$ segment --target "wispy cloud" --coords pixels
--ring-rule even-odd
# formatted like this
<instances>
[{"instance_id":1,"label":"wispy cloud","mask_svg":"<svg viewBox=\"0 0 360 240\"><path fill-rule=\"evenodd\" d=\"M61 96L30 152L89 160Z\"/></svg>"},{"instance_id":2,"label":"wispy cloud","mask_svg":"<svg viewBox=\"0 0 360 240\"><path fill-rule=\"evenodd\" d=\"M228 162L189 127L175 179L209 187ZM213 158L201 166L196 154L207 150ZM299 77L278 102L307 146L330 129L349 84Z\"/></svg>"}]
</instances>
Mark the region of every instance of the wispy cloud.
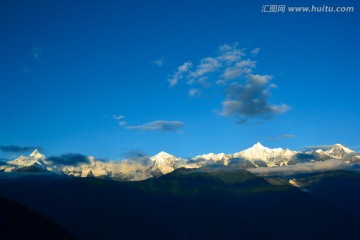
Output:
<instances>
[{"instance_id":1,"label":"wispy cloud","mask_svg":"<svg viewBox=\"0 0 360 240\"><path fill-rule=\"evenodd\" d=\"M238 47L239 43L235 43L231 45L227 44L225 44L219 47L219 54L216 58L221 62L223 62L227 65L230 65L239 61L245 57L246 55L244 49L239 49Z\"/></svg>"},{"instance_id":2,"label":"wispy cloud","mask_svg":"<svg viewBox=\"0 0 360 240\"><path fill-rule=\"evenodd\" d=\"M239 77L245 74L250 74L253 68L255 68L256 64L256 62L249 59L245 60L242 60L231 66L226 68L220 78L221 79L216 82L219 84L225 83L226 81L234 79Z\"/></svg>"},{"instance_id":3,"label":"wispy cloud","mask_svg":"<svg viewBox=\"0 0 360 240\"><path fill-rule=\"evenodd\" d=\"M199 89L191 88L188 93L190 97L197 97L201 95L201 91Z\"/></svg>"},{"instance_id":4,"label":"wispy cloud","mask_svg":"<svg viewBox=\"0 0 360 240\"><path fill-rule=\"evenodd\" d=\"M121 126L123 126L127 125L127 122L126 121L120 121L117 123Z\"/></svg>"},{"instance_id":5,"label":"wispy cloud","mask_svg":"<svg viewBox=\"0 0 360 240\"><path fill-rule=\"evenodd\" d=\"M40 151L41 147L32 146L30 147L26 147L14 145L1 145L0 148L1 151L6 152L18 153L21 152L34 151L32 150L39 149Z\"/></svg>"},{"instance_id":6,"label":"wispy cloud","mask_svg":"<svg viewBox=\"0 0 360 240\"><path fill-rule=\"evenodd\" d=\"M178 67L176 72L171 76L168 78L169 86L172 87L178 84L179 80L183 78L184 78L184 74L186 74L191 69L193 65L191 61L187 61L182 65Z\"/></svg>"},{"instance_id":7,"label":"wispy cloud","mask_svg":"<svg viewBox=\"0 0 360 240\"><path fill-rule=\"evenodd\" d=\"M125 116L121 115L112 115L112 118L116 120L120 120L125 118Z\"/></svg>"},{"instance_id":8,"label":"wispy cloud","mask_svg":"<svg viewBox=\"0 0 360 240\"><path fill-rule=\"evenodd\" d=\"M120 161L99 162L98 164L100 164L104 169L108 169L109 172L110 170L114 176L119 175L124 179L131 181L138 181L146 179L152 176L149 171L153 163L152 163L150 159L147 155L141 154L143 155L132 156L128 159Z\"/></svg>"},{"instance_id":9,"label":"wispy cloud","mask_svg":"<svg viewBox=\"0 0 360 240\"><path fill-rule=\"evenodd\" d=\"M188 82L186 83L191 84L196 82L200 82L199 80L203 78L206 74L214 72L219 70L222 66L222 64L218 59L210 57L206 57L201 60L199 65L196 67L195 71L191 72L190 73L188 77Z\"/></svg>"},{"instance_id":10,"label":"wispy cloud","mask_svg":"<svg viewBox=\"0 0 360 240\"><path fill-rule=\"evenodd\" d=\"M150 122L143 125L131 126L126 126L125 128L129 129L133 129L143 131L159 131L168 132L180 130L184 125L184 123L180 121L170 121L159 120L151 122Z\"/></svg>"},{"instance_id":11,"label":"wispy cloud","mask_svg":"<svg viewBox=\"0 0 360 240\"><path fill-rule=\"evenodd\" d=\"M134 153L127 154L127 159L119 161L112 160L108 161L97 159L91 156L86 156L81 154L73 153L66 154L59 156L55 156L47 158L47 161L51 162L61 169L66 174L85 177L91 175L98 177L105 176L111 176L116 179L117 178L124 180L134 181L138 181L146 179L152 176L149 171L153 163L147 155L140 153Z\"/></svg>"},{"instance_id":12,"label":"wispy cloud","mask_svg":"<svg viewBox=\"0 0 360 240\"><path fill-rule=\"evenodd\" d=\"M262 167L258 168L248 169L250 172L264 176L271 176L288 175L292 175L302 173L318 172L336 170L345 169L349 169L353 166L352 165L346 164L344 161L340 160L331 159L331 160L315 162L298 164L273 168L266 167Z\"/></svg>"},{"instance_id":13,"label":"wispy cloud","mask_svg":"<svg viewBox=\"0 0 360 240\"><path fill-rule=\"evenodd\" d=\"M162 59L157 59L159 60L155 60L153 63L158 66L160 67L164 64L164 60Z\"/></svg>"},{"instance_id":14,"label":"wispy cloud","mask_svg":"<svg viewBox=\"0 0 360 240\"><path fill-rule=\"evenodd\" d=\"M333 145L316 145L312 146L307 146L300 148L304 151L311 151L320 149L324 151L332 149L335 146Z\"/></svg>"},{"instance_id":15,"label":"wispy cloud","mask_svg":"<svg viewBox=\"0 0 360 240\"><path fill-rule=\"evenodd\" d=\"M112 115L112 118L117 121L119 122L117 123L121 126L124 126L128 124L126 123L128 122L124 121L125 116L123 115Z\"/></svg>"},{"instance_id":16,"label":"wispy cloud","mask_svg":"<svg viewBox=\"0 0 360 240\"><path fill-rule=\"evenodd\" d=\"M260 48L256 48L251 51L251 55L255 56L259 54L261 49Z\"/></svg>"},{"instance_id":17,"label":"wispy cloud","mask_svg":"<svg viewBox=\"0 0 360 240\"><path fill-rule=\"evenodd\" d=\"M271 94L270 90L278 87L269 81L273 80L273 75L262 75L254 73L256 66L256 61L251 58L256 56L260 52L259 48L252 49L248 55L246 49L240 49L237 43L231 45L227 44L220 46L216 55L207 57L200 59L199 64L194 66L191 61L188 61L178 67L176 72L168 78L169 85L173 87L181 81L186 84L190 88L188 93L190 97L198 96L199 87L205 87L204 90L212 86L225 88L225 99L222 103L222 109L217 112L226 117L235 116L239 123L246 123L249 119L258 118L264 119L269 118L274 115L286 112L290 108L285 104L280 105L270 103ZM194 85L198 85L195 89Z\"/></svg>"},{"instance_id":18,"label":"wispy cloud","mask_svg":"<svg viewBox=\"0 0 360 240\"><path fill-rule=\"evenodd\" d=\"M39 47L33 47L32 49L32 53L33 57L35 60L39 60L43 51L43 49Z\"/></svg>"},{"instance_id":19,"label":"wispy cloud","mask_svg":"<svg viewBox=\"0 0 360 240\"><path fill-rule=\"evenodd\" d=\"M279 140L290 139L295 137L295 135L291 134L282 134L274 137L270 137L264 138L267 140Z\"/></svg>"},{"instance_id":20,"label":"wispy cloud","mask_svg":"<svg viewBox=\"0 0 360 240\"><path fill-rule=\"evenodd\" d=\"M125 116L121 115L112 115L112 118L117 121L118 125L119 125L126 129L130 129L144 131L157 131L168 132L180 130L184 125L184 123L180 121L174 121L158 120L143 124L144 125L128 125L128 121L124 121Z\"/></svg>"}]
</instances>

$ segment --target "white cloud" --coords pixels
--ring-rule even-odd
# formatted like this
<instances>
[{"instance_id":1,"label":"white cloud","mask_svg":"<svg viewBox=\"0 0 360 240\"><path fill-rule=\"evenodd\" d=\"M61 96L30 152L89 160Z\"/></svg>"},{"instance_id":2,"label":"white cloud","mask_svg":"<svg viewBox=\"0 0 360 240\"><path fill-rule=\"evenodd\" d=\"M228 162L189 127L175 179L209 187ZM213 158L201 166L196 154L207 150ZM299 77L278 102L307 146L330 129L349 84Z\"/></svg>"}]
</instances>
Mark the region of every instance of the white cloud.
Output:
<instances>
[{"instance_id":1,"label":"white cloud","mask_svg":"<svg viewBox=\"0 0 360 240\"><path fill-rule=\"evenodd\" d=\"M193 89L190 89L188 93L189 93L189 96L193 97L197 97L201 95L201 93L199 89L191 88Z\"/></svg>"},{"instance_id":2,"label":"white cloud","mask_svg":"<svg viewBox=\"0 0 360 240\"><path fill-rule=\"evenodd\" d=\"M291 134L281 134L281 135L274 137L270 137L264 139L268 140L279 140L290 139L295 137L295 135Z\"/></svg>"},{"instance_id":3,"label":"white cloud","mask_svg":"<svg viewBox=\"0 0 360 240\"><path fill-rule=\"evenodd\" d=\"M149 169L151 168L152 164L152 163L148 157L145 156L140 158L134 159L129 159L120 161L100 162L98 163L102 165L101 167L108 171L106 172L111 172L112 175L116 177L117 175L122 178L124 178L131 181L140 181L148 178L152 176L149 173Z\"/></svg>"},{"instance_id":4,"label":"white cloud","mask_svg":"<svg viewBox=\"0 0 360 240\"><path fill-rule=\"evenodd\" d=\"M221 63L216 59L214 58L208 57L201 60L196 72L201 76L202 75L206 74L206 73L215 71L219 68L221 67Z\"/></svg>"},{"instance_id":5,"label":"white cloud","mask_svg":"<svg viewBox=\"0 0 360 240\"><path fill-rule=\"evenodd\" d=\"M242 85L237 83L230 85L227 90L226 100L222 102L222 106L221 115L226 116L237 116L241 123L245 123L249 118L253 118L260 117L265 118L270 117L275 114L279 114L288 111L288 105L273 105L269 103L270 92L270 88L268 84L272 76L268 75L254 75L250 74L246 76L247 80L246 83Z\"/></svg>"},{"instance_id":6,"label":"white cloud","mask_svg":"<svg viewBox=\"0 0 360 240\"><path fill-rule=\"evenodd\" d=\"M268 75L255 75L249 74L248 77L249 82L252 83L262 85L267 84L272 78L272 76Z\"/></svg>"},{"instance_id":7,"label":"white cloud","mask_svg":"<svg viewBox=\"0 0 360 240\"><path fill-rule=\"evenodd\" d=\"M177 85L180 79L184 79L189 87L188 93L190 97L198 96L199 91L194 85L205 88L210 89L210 87L221 87L225 88L225 98L222 103L221 115L226 117L231 116L237 117L239 123L245 123L248 119L255 118L260 118L265 119L277 114L285 113L289 108L286 104L278 105L270 103L270 90L278 87L274 83L270 83L273 77L272 75L254 73L256 66L256 62L251 57L256 56L260 51L259 47L251 50L248 58L246 54L246 49L239 49L238 42L231 45L227 44L220 46L217 55L203 58L200 60L199 64L193 67L192 63L189 61L178 67L177 70L168 80L171 87Z\"/></svg>"},{"instance_id":8,"label":"white cloud","mask_svg":"<svg viewBox=\"0 0 360 240\"><path fill-rule=\"evenodd\" d=\"M158 66L160 67L164 64L164 60L162 59L157 59L159 60L155 60L153 63Z\"/></svg>"},{"instance_id":9,"label":"white cloud","mask_svg":"<svg viewBox=\"0 0 360 240\"><path fill-rule=\"evenodd\" d=\"M121 120L122 119L126 117L122 115L112 115L113 119L117 120Z\"/></svg>"},{"instance_id":10,"label":"white cloud","mask_svg":"<svg viewBox=\"0 0 360 240\"><path fill-rule=\"evenodd\" d=\"M301 148L305 151L311 151L320 149L324 151L332 149L335 146L333 145L316 145L312 146L306 146Z\"/></svg>"},{"instance_id":11,"label":"white cloud","mask_svg":"<svg viewBox=\"0 0 360 240\"><path fill-rule=\"evenodd\" d=\"M124 128L131 129L132 129L144 131L162 131L166 132L175 131L180 129L183 127L184 123L180 121L170 121L158 120L156 121L150 122L143 125L131 126L127 126Z\"/></svg>"},{"instance_id":12,"label":"white cloud","mask_svg":"<svg viewBox=\"0 0 360 240\"><path fill-rule=\"evenodd\" d=\"M106 176L110 176L114 178L122 179L130 181L138 181L146 179L152 176L149 170L153 164L147 155L139 155L125 160L117 161L104 161L96 159L90 155L89 157L77 154L69 154L58 157L53 157L49 159L53 161L63 172L69 175L87 177L90 173L96 177Z\"/></svg>"},{"instance_id":13,"label":"white cloud","mask_svg":"<svg viewBox=\"0 0 360 240\"><path fill-rule=\"evenodd\" d=\"M120 121L117 123L121 126L123 126L127 125L127 122L126 121Z\"/></svg>"},{"instance_id":14,"label":"white cloud","mask_svg":"<svg viewBox=\"0 0 360 240\"><path fill-rule=\"evenodd\" d=\"M250 74L252 70L256 65L256 62L249 59L245 60L243 60L236 63L236 64L229 67L225 69L225 70L221 76L221 78L220 82L222 83L228 80L234 79L246 74Z\"/></svg>"},{"instance_id":15,"label":"white cloud","mask_svg":"<svg viewBox=\"0 0 360 240\"><path fill-rule=\"evenodd\" d=\"M251 55L255 56L259 54L261 49L260 48L256 48L251 51Z\"/></svg>"},{"instance_id":16,"label":"white cloud","mask_svg":"<svg viewBox=\"0 0 360 240\"><path fill-rule=\"evenodd\" d=\"M247 55L245 53L243 50L238 49L238 44L236 43L232 45L230 45L226 44L219 47L220 55L216 58L221 62L223 62L227 64L227 65L237 62Z\"/></svg>"},{"instance_id":17,"label":"white cloud","mask_svg":"<svg viewBox=\"0 0 360 240\"><path fill-rule=\"evenodd\" d=\"M192 69L192 62L188 61L189 62L186 62L181 66L178 67L178 71L181 72L185 73L186 72L190 70L191 67Z\"/></svg>"},{"instance_id":18,"label":"white cloud","mask_svg":"<svg viewBox=\"0 0 360 240\"><path fill-rule=\"evenodd\" d=\"M168 131L166 132L172 131L176 131L182 128L184 124L183 122L179 121L171 121L159 120L151 122L141 125L137 125L129 126L127 121L124 121L125 116L121 115L120 116L114 115L113 114L113 119L117 120L119 125L127 129L131 129L143 131ZM196 95L198 93L192 93Z\"/></svg>"},{"instance_id":19,"label":"white cloud","mask_svg":"<svg viewBox=\"0 0 360 240\"><path fill-rule=\"evenodd\" d=\"M197 66L195 71L189 73L188 79L187 83L189 84L198 83L202 83L204 80L208 79L205 75L209 73L215 72L219 70L221 68L221 64L217 59L209 57L208 57L200 60L200 64Z\"/></svg>"},{"instance_id":20,"label":"white cloud","mask_svg":"<svg viewBox=\"0 0 360 240\"><path fill-rule=\"evenodd\" d=\"M175 86L178 82L179 78L173 78L175 77L172 78L168 80L169 84L170 88L171 87Z\"/></svg>"},{"instance_id":21,"label":"white cloud","mask_svg":"<svg viewBox=\"0 0 360 240\"><path fill-rule=\"evenodd\" d=\"M296 136L292 134L283 134L278 137L285 138L293 138Z\"/></svg>"},{"instance_id":22,"label":"white cloud","mask_svg":"<svg viewBox=\"0 0 360 240\"><path fill-rule=\"evenodd\" d=\"M234 78L238 77L243 73L251 73L251 68L255 67L256 62L250 59L243 59L246 55L244 50L239 50L236 43L232 45L225 44L219 47L219 55L212 57L208 57L202 58L196 66L194 71L189 71L192 66L188 67L190 62L189 61L178 67L177 71L168 79L170 86L174 86L178 83L179 79L185 78L187 80L186 83L191 84L200 83L202 84L201 80L207 79L209 75L218 72L217 76L222 76L225 80Z\"/></svg>"},{"instance_id":23,"label":"white cloud","mask_svg":"<svg viewBox=\"0 0 360 240\"><path fill-rule=\"evenodd\" d=\"M187 61L182 65L177 68L177 70L172 76L168 78L169 86L172 87L176 85L180 79L184 78L184 74L188 72L192 67L193 66L191 61Z\"/></svg>"},{"instance_id":24,"label":"white cloud","mask_svg":"<svg viewBox=\"0 0 360 240\"><path fill-rule=\"evenodd\" d=\"M112 115L112 118L115 120L117 120L119 125L122 126L124 126L128 123L122 119L126 118L124 117L126 116L120 115ZM119 121L120 120L122 121Z\"/></svg>"},{"instance_id":25,"label":"white cloud","mask_svg":"<svg viewBox=\"0 0 360 240\"><path fill-rule=\"evenodd\" d=\"M248 169L250 172L264 176L290 175L302 173L316 172L336 170L345 169L350 169L352 165L345 163L345 162L341 160L331 159L331 160L308 163L305 163L293 165L278 167L264 167Z\"/></svg>"}]
</instances>

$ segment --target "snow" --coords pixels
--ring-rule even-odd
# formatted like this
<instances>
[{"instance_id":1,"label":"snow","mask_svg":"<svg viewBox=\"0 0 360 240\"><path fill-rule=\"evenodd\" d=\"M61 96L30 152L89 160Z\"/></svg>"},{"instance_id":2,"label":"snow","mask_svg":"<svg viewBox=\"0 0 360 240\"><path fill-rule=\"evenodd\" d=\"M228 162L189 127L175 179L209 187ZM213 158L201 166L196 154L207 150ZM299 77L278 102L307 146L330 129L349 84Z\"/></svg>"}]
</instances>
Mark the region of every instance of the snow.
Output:
<instances>
[{"instance_id":1,"label":"snow","mask_svg":"<svg viewBox=\"0 0 360 240\"><path fill-rule=\"evenodd\" d=\"M45 160L45 156L40 153L36 148L29 156L24 156L22 155L14 160L8 162L8 164L20 166L22 167L34 165L36 163L42 165L40 162Z\"/></svg>"},{"instance_id":2,"label":"snow","mask_svg":"<svg viewBox=\"0 0 360 240\"><path fill-rule=\"evenodd\" d=\"M38 150L39 149L35 149L30 155L29 157L33 157L35 159L45 159L45 156L41 154Z\"/></svg>"},{"instance_id":3,"label":"snow","mask_svg":"<svg viewBox=\"0 0 360 240\"><path fill-rule=\"evenodd\" d=\"M336 144L335 143L334 148L340 148L341 149L347 153L353 153L354 151L340 144Z\"/></svg>"},{"instance_id":4,"label":"snow","mask_svg":"<svg viewBox=\"0 0 360 240\"><path fill-rule=\"evenodd\" d=\"M325 152L331 157L338 159L342 159L346 154L353 153L354 151L348 148L347 148L340 144L336 144L329 150Z\"/></svg>"},{"instance_id":5,"label":"snow","mask_svg":"<svg viewBox=\"0 0 360 240\"><path fill-rule=\"evenodd\" d=\"M259 142L255 144L252 147L242 151L234 154L234 158L235 157L243 158L250 161L261 160L267 162L271 162L270 160L277 157L281 155L281 154L284 150L281 148L276 148L272 149L265 147Z\"/></svg>"},{"instance_id":6,"label":"snow","mask_svg":"<svg viewBox=\"0 0 360 240\"><path fill-rule=\"evenodd\" d=\"M301 187L296 181L295 179L290 179L288 182L292 185L299 188Z\"/></svg>"},{"instance_id":7,"label":"snow","mask_svg":"<svg viewBox=\"0 0 360 240\"><path fill-rule=\"evenodd\" d=\"M233 154L219 153L209 153L196 156L191 159L183 159L162 151L150 158L146 157L142 160L137 159L133 160L129 159L120 161L101 161L92 156L88 157L88 162L68 164L56 165L52 162L47 160L45 156L36 149L28 156L21 156L13 160L7 162L7 165L1 166L0 171L8 172L12 172L24 167L32 166L42 170L45 170L59 174L64 174L79 177L86 177L90 176L99 177L103 176L134 181L143 180L151 177L155 174L167 174L179 168L198 168L215 164L222 164L225 166L229 165L233 159L240 158L252 162L257 168L261 166L256 160L264 161L268 168L276 168L288 165L288 162L296 157L297 152L289 149L277 148L270 148L263 146L259 141L251 147L242 151ZM340 160L345 164L350 164L360 160L360 156L352 150L340 144L334 144L331 149L324 151L320 149L310 152L304 152L315 156L314 162L331 158ZM295 186L296 182L289 182Z\"/></svg>"},{"instance_id":8,"label":"snow","mask_svg":"<svg viewBox=\"0 0 360 240\"><path fill-rule=\"evenodd\" d=\"M193 158L195 160L201 159L206 160L220 161L221 160L225 157L225 154L223 153L217 154L213 153L209 153L207 154L199 155Z\"/></svg>"},{"instance_id":9,"label":"snow","mask_svg":"<svg viewBox=\"0 0 360 240\"><path fill-rule=\"evenodd\" d=\"M209 153L207 154L199 155L191 159L198 161L205 160L206 162L203 164L214 162L220 162L224 164L224 165L228 165L229 162L232 157L233 159L233 155L231 154L220 153L218 154L213 153Z\"/></svg>"},{"instance_id":10,"label":"snow","mask_svg":"<svg viewBox=\"0 0 360 240\"><path fill-rule=\"evenodd\" d=\"M175 170L175 168L176 162L180 160L180 158L175 157L175 156L162 151L163 152L160 152L156 155L150 158L150 159L153 163L154 161L153 170L159 170L162 174L166 174L171 172Z\"/></svg>"}]
</instances>

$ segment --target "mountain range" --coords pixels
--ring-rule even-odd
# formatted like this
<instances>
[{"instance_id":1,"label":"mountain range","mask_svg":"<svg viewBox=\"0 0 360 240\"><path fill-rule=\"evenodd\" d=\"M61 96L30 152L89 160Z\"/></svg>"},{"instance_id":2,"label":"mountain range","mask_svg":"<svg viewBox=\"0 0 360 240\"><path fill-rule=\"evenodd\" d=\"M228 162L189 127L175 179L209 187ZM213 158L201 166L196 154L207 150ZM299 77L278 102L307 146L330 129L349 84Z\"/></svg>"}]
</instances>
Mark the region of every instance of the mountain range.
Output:
<instances>
[{"instance_id":1,"label":"mountain range","mask_svg":"<svg viewBox=\"0 0 360 240\"><path fill-rule=\"evenodd\" d=\"M359 174L347 171L335 171L297 176L297 182L306 189L300 189L277 178L266 178L258 176L244 169L203 167L190 169L176 169L170 173L142 181L116 181L91 177L81 178L55 174L18 174L14 173L17 177L0 177L0 196L16 202L43 215L79 239L222 239L312 239L360 239L360 232L358 226L360 215L358 200L360 195ZM11 223L12 215L5 215L4 224L0 221L0 232L8 236L13 236L19 225ZM41 239L39 234L35 239Z\"/></svg>"},{"instance_id":2,"label":"mountain range","mask_svg":"<svg viewBox=\"0 0 360 240\"><path fill-rule=\"evenodd\" d=\"M120 161L107 161L99 160L92 156L84 156L76 154L69 154L58 157L51 157L47 158L36 149L28 156L21 156L0 166L0 171L7 172L49 172L59 174L63 174L76 177L91 177L108 178L117 180L134 181L142 180L167 174L181 168L192 169L207 167L217 167L242 169L271 168L280 168L288 166L294 166L298 164L308 164L330 160L338 160L345 165L349 165L360 162L360 153L352 150L340 144L329 146L325 149L320 148L318 149L299 151L293 151L287 148L266 148L259 142L247 149L232 154L218 153L220 154L210 153L196 156L189 159L180 158L165 152L161 152L151 157L145 156L141 156L134 159L127 159Z\"/></svg>"},{"instance_id":3,"label":"mountain range","mask_svg":"<svg viewBox=\"0 0 360 240\"><path fill-rule=\"evenodd\" d=\"M68 154L56 157L46 157L36 149L28 156L21 156L0 165L0 199L5 198L34 211L23 220L22 215L14 222L11 214L7 214L0 221L0 236L16 236L16 229L23 229L40 239L42 235L38 233L47 223L28 225L25 219L36 219L37 212L58 226L49 229L46 233L54 235L63 234L64 239L70 239L74 236L79 239L251 239L360 239L358 224L360 220L360 208L358 202L360 195L359 153L339 144L322 148L300 151L278 148L271 149L256 143L252 147L233 154L209 153L186 159L162 152L150 157L142 155L120 161L103 161L91 156ZM0 203L4 209L8 208L6 203ZM334 164L342 168L331 168Z\"/></svg>"}]
</instances>

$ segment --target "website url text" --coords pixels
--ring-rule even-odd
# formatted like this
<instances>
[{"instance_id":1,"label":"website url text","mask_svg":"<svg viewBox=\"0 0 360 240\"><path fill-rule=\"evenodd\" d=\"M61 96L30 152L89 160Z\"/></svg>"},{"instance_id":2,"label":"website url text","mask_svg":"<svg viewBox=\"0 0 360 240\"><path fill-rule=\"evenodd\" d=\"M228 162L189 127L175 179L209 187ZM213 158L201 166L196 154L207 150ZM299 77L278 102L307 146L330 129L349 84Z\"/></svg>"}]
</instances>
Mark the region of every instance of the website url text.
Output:
<instances>
[{"instance_id":1,"label":"website url text","mask_svg":"<svg viewBox=\"0 0 360 240\"><path fill-rule=\"evenodd\" d=\"M330 13L350 13L355 11L355 8L352 6L329 6L325 5L319 6L311 5L313 6L296 6L276 5L262 5L261 12L268 13L283 13L287 12L302 13L323 13L321 12Z\"/></svg>"}]
</instances>

